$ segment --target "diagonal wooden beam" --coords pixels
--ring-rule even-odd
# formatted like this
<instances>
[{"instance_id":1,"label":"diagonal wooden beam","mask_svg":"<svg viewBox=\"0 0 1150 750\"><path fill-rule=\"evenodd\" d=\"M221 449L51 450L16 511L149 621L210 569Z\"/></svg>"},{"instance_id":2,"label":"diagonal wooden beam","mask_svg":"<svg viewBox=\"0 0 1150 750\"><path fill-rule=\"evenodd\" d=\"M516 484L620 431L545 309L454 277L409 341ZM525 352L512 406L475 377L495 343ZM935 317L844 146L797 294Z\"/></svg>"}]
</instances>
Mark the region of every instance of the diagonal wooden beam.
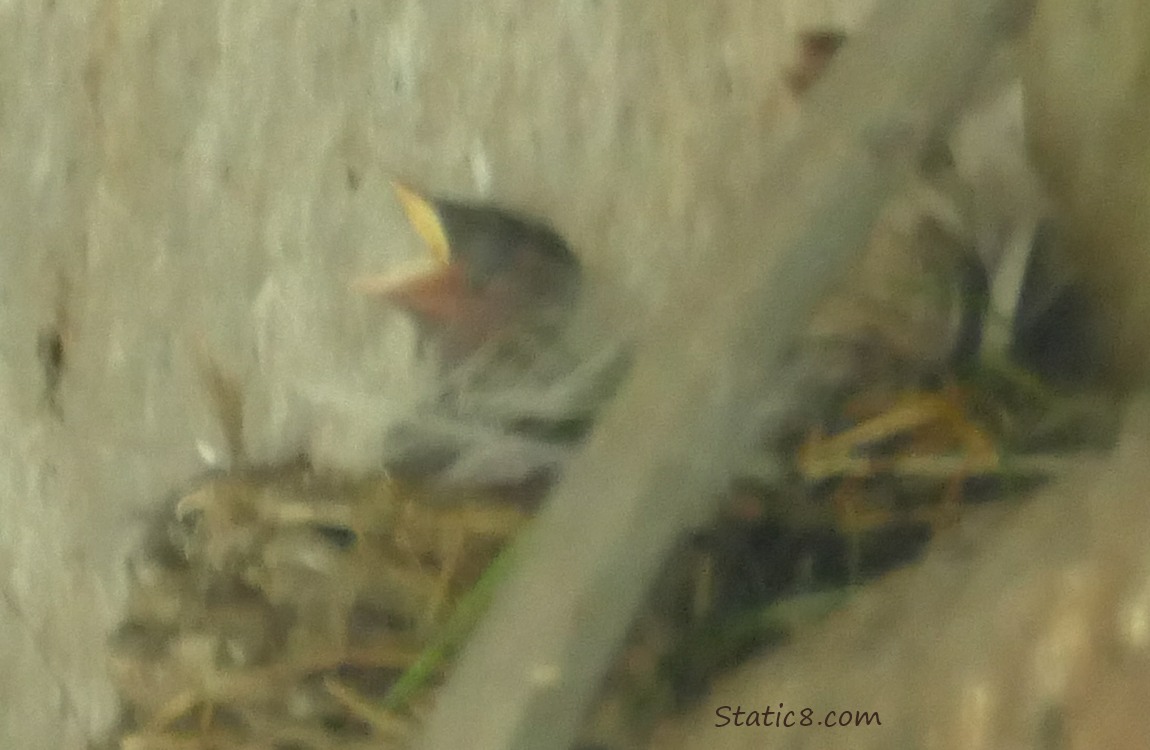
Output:
<instances>
[{"instance_id":1,"label":"diagonal wooden beam","mask_svg":"<svg viewBox=\"0 0 1150 750\"><path fill-rule=\"evenodd\" d=\"M519 564L468 645L442 693L419 747L423 750L561 750L573 743L582 717L661 564L675 543L714 513L713 497L758 428L744 406L779 377L786 353L801 332L814 305L860 251L885 201L909 174L924 143L947 127L993 49L1025 20L1030 3L1012 0L887 0L878 6L869 27L848 43L810 94L801 126L758 165L730 164L731 183L699 187L727 205L729 221L719 228L702 273L680 280L658 323L640 345L632 376L566 473L517 550Z\"/></svg>"}]
</instances>

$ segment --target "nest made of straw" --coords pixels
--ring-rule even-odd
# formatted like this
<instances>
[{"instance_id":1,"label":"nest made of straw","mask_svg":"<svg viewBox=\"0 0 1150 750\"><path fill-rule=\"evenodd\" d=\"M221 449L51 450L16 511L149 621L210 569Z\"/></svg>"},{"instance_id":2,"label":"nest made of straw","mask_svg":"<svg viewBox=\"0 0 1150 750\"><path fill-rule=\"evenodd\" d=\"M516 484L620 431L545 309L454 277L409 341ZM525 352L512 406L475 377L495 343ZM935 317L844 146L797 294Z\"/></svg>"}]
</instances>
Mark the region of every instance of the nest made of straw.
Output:
<instances>
[{"instance_id":1,"label":"nest made of straw","mask_svg":"<svg viewBox=\"0 0 1150 750\"><path fill-rule=\"evenodd\" d=\"M412 668L448 619L459 596L472 588L499 548L527 520L525 512L491 493L457 496L450 505L428 506L427 491L385 475L354 480L320 474L303 461L278 466L244 469L207 478L169 504L130 565L131 592L126 619L112 641L112 670L124 701L123 748L182 747L186 746L300 748L397 746L407 734L422 702L389 694L399 676ZM438 665L431 664L427 681L438 679Z\"/></svg>"}]
</instances>

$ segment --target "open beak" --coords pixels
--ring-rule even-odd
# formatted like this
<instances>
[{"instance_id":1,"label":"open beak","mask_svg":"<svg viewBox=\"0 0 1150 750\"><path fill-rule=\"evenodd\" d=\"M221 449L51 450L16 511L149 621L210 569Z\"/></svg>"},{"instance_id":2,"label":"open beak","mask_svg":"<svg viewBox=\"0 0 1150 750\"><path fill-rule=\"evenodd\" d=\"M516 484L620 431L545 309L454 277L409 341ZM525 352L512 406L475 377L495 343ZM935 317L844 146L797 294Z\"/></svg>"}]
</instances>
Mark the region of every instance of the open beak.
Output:
<instances>
[{"instance_id":1,"label":"open beak","mask_svg":"<svg viewBox=\"0 0 1150 750\"><path fill-rule=\"evenodd\" d=\"M354 280L352 290L370 295L411 314L424 332L443 343L440 349L464 356L508 333L549 320L557 306L565 306L579 281L579 264L561 238L545 226L491 207L473 206L431 199L401 184L392 183L411 228L421 239L428 254L418 268Z\"/></svg>"},{"instance_id":2,"label":"open beak","mask_svg":"<svg viewBox=\"0 0 1150 750\"><path fill-rule=\"evenodd\" d=\"M391 182L410 224L423 241L432 257L441 264L448 265L451 260L451 249L441 215L432 202L400 182Z\"/></svg>"},{"instance_id":3,"label":"open beak","mask_svg":"<svg viewBox=\"0 0 1150 750\"><path fill-rule=\"evenodd\" d=\"M440 213L432 202L400 182L392 182L393 187L410 225L423 242L433 265L429 269L427 261L420 262L417 270L405 270L388 274L356 278L351 285L353 291L379 298L394 306L408 311L424 319L444 324L458 323L467 313L471 292L465 271L457 260L453 259L450 244Z\"/></svg>"},{"instance_id":4,"label":"open beak","mask_svg":"<svg viewBox=\"0 0 1150 750\"><path fill-rule=\"evenodd\" d=\"M391 305L409 311L424 319L446 323L458 320L463 316L466 307L465 300L470 292L464 271L456 264L447 263L439 267L417 273L409 273L362 277L352 282L352 289L360 293L381 298Z\"/></svg>"}]
</instances>

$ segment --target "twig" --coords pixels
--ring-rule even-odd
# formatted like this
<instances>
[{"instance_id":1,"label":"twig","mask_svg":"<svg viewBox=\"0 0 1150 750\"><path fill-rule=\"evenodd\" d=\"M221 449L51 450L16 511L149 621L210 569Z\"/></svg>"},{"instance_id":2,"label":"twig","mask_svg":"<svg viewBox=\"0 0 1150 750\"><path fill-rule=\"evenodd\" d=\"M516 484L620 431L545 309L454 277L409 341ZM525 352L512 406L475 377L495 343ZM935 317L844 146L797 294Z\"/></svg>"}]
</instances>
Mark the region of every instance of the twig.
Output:
<instances>
[{"instance_id":1,"label":"twig","mask_svg":"<svg viewBox=\"0 0 1150 750\"><path fill-rule=\"evenodd\" d=\"M989 476L1011 478L1052 478L1065 473L1087 461L1097 460L1103 452L1086 450L1063 453L1010 455L994 460L972 460L969 456L959 453L948 453L920 456L911 455L876 458L861 456L840 456L810 463L798 476L807 481L852 477L864 478L884 474L905 478L948 479L962 472L969 476ZM781 461L765 458L740 465L738 477L767 484L774 484L784 479L789 471Z\"/></svg>"}]
</instances>

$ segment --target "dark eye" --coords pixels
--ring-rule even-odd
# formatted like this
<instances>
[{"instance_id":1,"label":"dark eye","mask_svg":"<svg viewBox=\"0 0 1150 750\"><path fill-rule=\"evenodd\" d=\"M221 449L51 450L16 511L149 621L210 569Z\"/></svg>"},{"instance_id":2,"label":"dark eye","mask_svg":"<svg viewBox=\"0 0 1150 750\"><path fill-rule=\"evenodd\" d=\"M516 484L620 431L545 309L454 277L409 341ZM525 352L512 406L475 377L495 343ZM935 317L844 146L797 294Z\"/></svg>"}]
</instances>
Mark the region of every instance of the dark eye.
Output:
<instances>
[{"instance_id":1,"label":"dark eye","mask_svg":"<svg viewBox=\"0 0 1150 750\"><path fill-rule=\"evenodd\" d=\"M357 534L352 530L343 526L323 525L315 527L316 532L328 543L341 550L345 550L349 549L355 545L357 541Z\"/></svg>"}]
</instances>

